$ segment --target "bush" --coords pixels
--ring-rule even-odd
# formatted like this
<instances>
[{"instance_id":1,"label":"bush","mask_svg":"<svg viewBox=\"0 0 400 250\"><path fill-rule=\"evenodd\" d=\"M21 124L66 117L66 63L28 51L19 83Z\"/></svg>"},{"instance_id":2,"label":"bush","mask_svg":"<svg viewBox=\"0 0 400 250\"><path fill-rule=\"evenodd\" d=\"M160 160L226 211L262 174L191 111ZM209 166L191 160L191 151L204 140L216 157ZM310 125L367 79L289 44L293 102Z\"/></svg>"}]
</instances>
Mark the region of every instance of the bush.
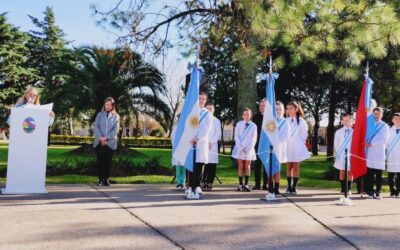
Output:
<instances>
[{"instance_id":1,"label":"bush","mask_svg":"<svg viewBox=\"0 0 400 250\"><path fill-rule=\"evenodd\" d=\"M161 162L159 157L154 157L144 161L135 161L131 158L126 156L120 157L113 157L112 164L110 176L114 177L144 175L173 175L172 169L161 166ZM60 162L52 162L48 163L47 167L47 171L46 175L48 176L77 174L84 175L97 176L96 158L76 158L66 157Z\"/></svg>"},{"instance_id":2,"label":"bush","mask_svg":"<svg viewBox=\"0 0 400 250\"><path fill-rule=\"evenodd\" d=\"M151 132L149 134L150 136L154 136L160 138L160 137L164 137L165 135L165 133L163 129L159 128L155 129L151 130Z\"/></svg>"},{"instance_id":3,"label":"bush","mask_svg":"<svg viewBox=\"0 0 400 250\"><path fill-rule=\"evenodd\" d=\"M127 137L123 137L121 142L123 146L142 148L171 148L171 142L170 138L163 138L149 137L143 138ZM51 144L60 145L78 145L93 144L94 136L80 136L58 135L53 135L53 133L50 137Z\"/></svg>"}]
</instances>

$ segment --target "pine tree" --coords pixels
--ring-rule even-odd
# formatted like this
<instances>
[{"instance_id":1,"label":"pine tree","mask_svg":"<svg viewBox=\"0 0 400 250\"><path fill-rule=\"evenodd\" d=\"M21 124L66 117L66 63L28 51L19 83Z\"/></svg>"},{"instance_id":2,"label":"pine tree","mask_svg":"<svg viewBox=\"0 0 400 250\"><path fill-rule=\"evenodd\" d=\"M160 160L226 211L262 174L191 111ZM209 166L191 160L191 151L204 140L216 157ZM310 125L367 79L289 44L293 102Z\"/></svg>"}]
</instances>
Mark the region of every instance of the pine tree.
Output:
<instances>
[{"instance_id":1,"label":"pine tree","mask_svg":"<svg viewBox=\"0 0 400 250\"><path fill-rule=\"evenodd\" d=\"M32 84L38 79L36 69L27 66L27 61L30 57L29 50L25 45L29 38L26 34L20 31L15 27L7 22L6 14L1 14L0 17L0 90L0 126L5 126L4 122L9 114L9 106L16 102L17 98L21 96L27 85Z\"/></svg>"}]
</instances>

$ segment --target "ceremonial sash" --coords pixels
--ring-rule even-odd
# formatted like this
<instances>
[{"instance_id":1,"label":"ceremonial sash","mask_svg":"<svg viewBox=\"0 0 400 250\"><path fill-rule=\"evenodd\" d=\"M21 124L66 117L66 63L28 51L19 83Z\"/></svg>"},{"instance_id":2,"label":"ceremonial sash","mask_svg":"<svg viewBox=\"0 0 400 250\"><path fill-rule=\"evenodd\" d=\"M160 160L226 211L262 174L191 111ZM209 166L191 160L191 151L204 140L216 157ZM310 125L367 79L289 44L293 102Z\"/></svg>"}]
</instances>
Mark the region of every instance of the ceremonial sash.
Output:
<instances>
[{"instance_id":1,"label":"ceremonial sash","mask_svg":"<svg viewBox=\"0 0 400 250\"><path fill-rule=\"evenodd\" d=\"M209 111L203 110L201 110L200 113L199 124L203 121L206 116L208 112Z\"/></svg>"},{"instance_id":2,"label":"ceremonial sash","mask_svg":"<svg viewBox=\"0 0 400 250\"><path fill-rule=\"evenodd\" d=\"M382 122L379 123L375 126L377 126L374 134L373 134L368 142L369 143L371 143L372 140L378 133L383 127L384 123Z\"/></svg>"},{"instance_id":3,"label":"ceremonial sash","mask_svg":"<svg viewBox=\"0 0 400 250\"><path fill-rule=\"evenodd\" d=\"M352 137L353 131L351 130L346 136L344 141L336 153L336 158L339 159L340 159L340 156L345 149L347 144L348 144Z\"/></svg>"},{"instance_id":4,"label":"ceremonial sash","mask_svg":"<svg viewBox=\"0 0 400 250\"><path fill-rule=\"evenodd\" d=\"M387 157L389 157L395 147L397 143L400 139L400 133L397 133L395 137L394 136L393 140L390 141L387 148Z\"/></svg>"},{"instance_id":5,"label":"ceremonial sash","mask_svg":"<svg viewBox=\"0 0 400 250\"><path fill-rule=\"evenodd\" d=\"M373 139L383 127L384 123L383 125L383 122L379 122L376 126L376 128L375 132L367 142L370 143L371 143ZM366 152L368 155L368 152L369 148L366 148Z\"/></svg>"},{"instance_id":6,"label":"ceremonial sash","mask_svg":"<svg viewBox=\"0 0 400 250\"><path fill-rule=\"evenodd\" d=\"M254 124L252 123L250 123L247 127L247 129L245 126L245 130L242 133L239 139L240 139L241 143L245 138L245 137L250 130L250 128L252 128ZM236 151L238 151L238 147L236 145L233 152L233 154L239 153Z\"/></svg>"},{"instance_id":7,"label":"ceremonial sash","mask_svg":"<svg viewBox=\"0 0 400 250\"><path fill-rule=\"evenodd\" d=\"M290 135L291 138L297 130L299 126L299 123L298 125L297 121L293 124L295 124L295 126L291 126Z\"/></svg>"},{"instance_id":8,"label":"ceremonial sash","mask_svg":"<svg viewBox=\"0 0 400 250\"><path fill-rule=\"evenodd\" d=\"M242 142L245 138L245 137L250 130L250 128L252 128L254 124L252 123L250 123L247 127L247 129L245 126L245 129L240 137L240 141Z\"/></svg>"},{"instance_id":9,"label":"ceremonial sash","mask_svg":"<svg viewBox=\"0 0 400 250\"><path fill-rule=\"evenodd\" d=\"M282 118L278 120L278 129L279 131L285 122L285 119L283 118Z\"/></svg>"}]
</instances>

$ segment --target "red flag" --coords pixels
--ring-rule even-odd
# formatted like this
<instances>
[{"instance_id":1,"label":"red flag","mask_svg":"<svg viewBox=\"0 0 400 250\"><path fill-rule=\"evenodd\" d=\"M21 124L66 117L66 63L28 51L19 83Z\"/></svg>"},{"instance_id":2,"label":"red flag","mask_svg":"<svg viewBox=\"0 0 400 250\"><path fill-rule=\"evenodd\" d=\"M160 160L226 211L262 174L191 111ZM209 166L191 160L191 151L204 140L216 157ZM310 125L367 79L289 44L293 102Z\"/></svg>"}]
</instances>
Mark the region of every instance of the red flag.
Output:
<instances>
[{"instance_id":1,"label":"red flag","mask_svg":"<svg viewBox=\"0 0 400 250\"><path fill-rule=\"evenodd\" d=\"M366 134L367 126L367 111L365 102L366 94L366 86L367 81L364 82L357 110L356 115L353 134L352 138L350 162L351 162L351 171L354 178L355 179L362 176L366 174L367 170L366 162L365 143Z\"/></svg>"}]
</instances>

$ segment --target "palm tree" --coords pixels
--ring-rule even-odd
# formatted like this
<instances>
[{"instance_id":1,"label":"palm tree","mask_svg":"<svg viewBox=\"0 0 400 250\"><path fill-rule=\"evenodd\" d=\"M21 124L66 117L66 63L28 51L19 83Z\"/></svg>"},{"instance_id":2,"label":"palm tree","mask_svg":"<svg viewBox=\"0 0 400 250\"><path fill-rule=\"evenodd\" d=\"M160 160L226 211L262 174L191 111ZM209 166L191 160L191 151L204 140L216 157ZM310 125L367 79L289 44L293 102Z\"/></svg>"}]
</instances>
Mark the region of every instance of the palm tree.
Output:
<instances>
[{"instance_id":1,"label":"palm tree","mask_svg":"<svg viewBox=\"0 0 400 250\"><path fill-rule=\"evenodd\" d=\"M54 81L45 92L46 100L55 102L55 107L59 108L61 113L73 107L73 110L82 113L90 114L92 123L94 119L97 111L101 109L104 99L109 96L113 97L116 100L118 111L122 117L136 116L140 113L149 115L158 121L163 128L167 131L167 122L170 118L170 109L163 99L167 92L164 82L164 76L154 65L144 62L140 55L127 48L107 49L95 47L82 47L75 50L71 53L53 69L54 75L58 76L53 78L63 80Z\"/></svg>"}]
</instances>

